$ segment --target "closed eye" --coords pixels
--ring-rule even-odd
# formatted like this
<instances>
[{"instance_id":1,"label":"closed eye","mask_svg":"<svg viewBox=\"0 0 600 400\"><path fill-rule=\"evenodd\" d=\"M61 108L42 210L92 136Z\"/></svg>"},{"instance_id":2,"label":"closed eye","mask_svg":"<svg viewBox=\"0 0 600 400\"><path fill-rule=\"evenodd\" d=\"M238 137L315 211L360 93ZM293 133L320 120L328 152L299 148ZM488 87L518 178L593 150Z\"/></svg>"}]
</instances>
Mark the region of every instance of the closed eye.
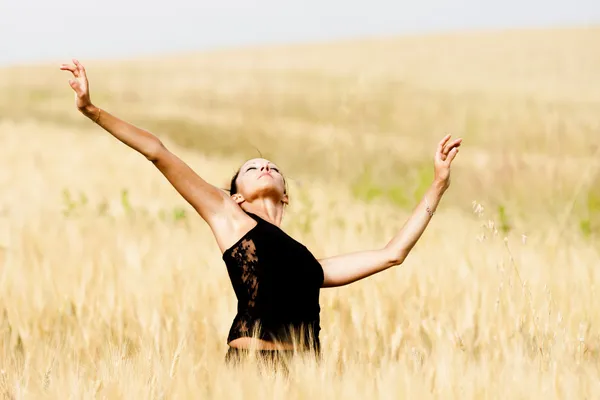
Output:
<instances>
[{"instance_id":1,"label":"closed eye","mask_svg":"<svg viewBox=\"0 0 600 400\"><path fill-rule=\"evenodd\" d=\"M247 172L254 169L257 169L257 167L253 166L251 166L247 168L246 171ZM277 172L278 173L280 173L279 169L275 167L271 167L270 169Z\"/></svg>"}]
</instances>

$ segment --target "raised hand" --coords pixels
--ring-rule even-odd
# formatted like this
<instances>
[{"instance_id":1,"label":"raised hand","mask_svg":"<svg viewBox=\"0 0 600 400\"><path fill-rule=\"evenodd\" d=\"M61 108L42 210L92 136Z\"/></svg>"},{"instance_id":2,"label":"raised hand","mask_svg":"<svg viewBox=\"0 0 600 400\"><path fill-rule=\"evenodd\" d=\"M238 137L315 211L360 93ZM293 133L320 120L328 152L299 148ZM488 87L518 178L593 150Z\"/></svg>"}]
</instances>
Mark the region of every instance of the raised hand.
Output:
<instances>
[{"instance_id":1,"label":"raised hand","mask_svg":"<svg viewBox=\"0 0 600 400\"><path fill-rule=\"evenodd\" d=\"M435 176L434 180L445 188L449 187L450 181L450 171L451 163L459 152L459 148L462 142L462 138L460 138L450 141L451 135L447 134L438 144L434 159Z\"/></svg>"},{"instance_id":2,"label":"raised hand","mask_svg":"<svg viewBox=\"0 0 600 400\"><path fill-rule=\"evenodd\" d=\"M73 75L74 79L69 80L69 84L75 93L76 105L79 110L84 114L88 114L93 106L90 99L89 89L89 85L85 69L81 63L77 60L73 59L74 64L62 64L60 68L61 70L70 71Z\"/></svg>"}]
</instances>

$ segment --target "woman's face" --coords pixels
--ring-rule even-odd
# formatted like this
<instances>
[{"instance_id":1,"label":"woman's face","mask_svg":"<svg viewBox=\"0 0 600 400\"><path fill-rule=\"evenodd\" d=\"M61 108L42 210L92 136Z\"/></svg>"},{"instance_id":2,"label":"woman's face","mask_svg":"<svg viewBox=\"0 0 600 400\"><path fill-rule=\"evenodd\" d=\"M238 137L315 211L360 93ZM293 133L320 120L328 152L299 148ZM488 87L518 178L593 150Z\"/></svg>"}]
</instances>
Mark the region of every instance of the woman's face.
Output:
<instances>
[{"instance_id":1,"label":"woman's face","mask_svg":"<svg viewBox=\"0 0 600 400\"><path fill-rule=\"evenodd\" d=\"M287 201L284 178L279 169L276 165L268 160L261 158L257 158L246 161L241 167L236 181L237 185L237 193L243 196L245 201L252 201L257 198L274 197L276 201Z\"/></svg>"}]
</instances>

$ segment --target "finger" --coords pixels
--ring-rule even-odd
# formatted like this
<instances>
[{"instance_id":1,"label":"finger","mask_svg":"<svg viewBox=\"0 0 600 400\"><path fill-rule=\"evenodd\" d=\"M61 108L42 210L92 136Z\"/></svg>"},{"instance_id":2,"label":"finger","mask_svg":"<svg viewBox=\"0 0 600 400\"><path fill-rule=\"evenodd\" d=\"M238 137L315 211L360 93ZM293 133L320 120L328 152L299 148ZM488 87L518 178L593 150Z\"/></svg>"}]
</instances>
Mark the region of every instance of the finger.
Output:
<instances>
[{"instance_id":1,"label":"finger","mask_svg":"<svg viewBox=\"0 0 600 400\"><path fill-rule=\"evenodd\" d=\"M449 147L453 147L461 144L463 139L461 138L457 138L459 139L456 139L449 144Z\"/></svg>"},{"instance_id":2,"label":"finger","mask_svg":"<svg viewBox=\"0 0 600 400\"><path fill-rule=\"evenodd\" d=\"M77 92L80 90L80 85L78 81L76 80L69 80L69 84L72 88L74 90Z\"/></svg>"},{"instance_id":3,"label":"finger","mask_svg":"<svg viewBox=\"0 0 600 400\"><path fill-rule=\"evenodd\" d=\"M75 77L79 77L79 72L77 68L77 67L71 65L63 64L60 69L62 70L66 70L72 72Z\"/></svg>"},{"instance_id":4,"label":"finger","mask_svg":"<svg viewBox=\"0 0 600 400\"><path fill-rule=\"evenodd\" d=\"M454 140L451 145L451 147L457 147L461 145L463 140L462 138L457 138L459 139Z\"/></svg>"},{"instance_id":5,"label":"finger","mask_svg":"<svg viewBox=\"0 0 600 400\"><path fill-rule=\"evenodd\" d=\"M462 138L458 138L460 139L455 139L455 140L451 142L446 144L444 147L443 153L446 155L455 147L461 146L460 145L462 141Z\"/></svg>"},{"instance_id":6,"label":"finger","mask_svg":"<svg viewBox=\"0 0 600 400\"><path fill-rule=\"evenodd\" d=\"M451 136L450 134L447 134L438 144L436 152L437 153L441 154L443 151L444 146Z\"/></svg>"},{"instance_id":7,"label":"finger","mask_svg":"<svg viewBox=\"0 0 600 400\"><path fill-rule=\"evenodd\" d=\"M459 148L458 147L454 147L449 153L447 158L446 161L448 164L452 163L452 162L458 153L459 152Z\"/></svg>"},{"instance_id":8,"label":"finger","mask_svg":"<svg viewBox=\"0 0 600 400\"><path fill-rule=\"evenodd\" d=\"M73 61L78 70L82 75L84 77L86 72L84 67L77 59L73 59Z\"/></svg>"},{"instance_id":9,"label":"finger","mask_svg":"<svg viewBox=\"0 0 600 400\"><path fill-rule=\"evenodd\" d=\"M451 134L449 134L445 135L440 141L439 144L442 148L446 143L451 137Z\"/></svg>"},{"instance_id":10,"label":"finger","mask_svg":"<svg viewBox=\"0 0 600 400\"><path fill-rule=\"evenodd\" d=\"M63 63L60 67L61 70L67 70L73 72L76 70L76 67L72 65L64 64Z\"/></svg>"}]
</instances>

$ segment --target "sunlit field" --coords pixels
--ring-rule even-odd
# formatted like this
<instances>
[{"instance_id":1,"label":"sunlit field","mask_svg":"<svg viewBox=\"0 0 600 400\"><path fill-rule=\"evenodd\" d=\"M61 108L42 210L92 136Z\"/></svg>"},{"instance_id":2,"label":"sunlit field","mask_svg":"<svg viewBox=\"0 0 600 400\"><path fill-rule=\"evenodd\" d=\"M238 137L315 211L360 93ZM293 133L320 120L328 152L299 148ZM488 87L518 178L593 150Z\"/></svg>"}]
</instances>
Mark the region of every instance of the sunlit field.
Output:
<instances>
[{"instance_id":1,"label":"sunlit field","mask_svg":"<svg viewBox=\"0 0 600 400\"><path fill-rule=\"evenodd\" d=\"M81 60L87 68L93 103L158 135L166 145L209 181L225 189L232 174L246 159L262 155L276 161L288 178L291 200L282 228L320 257L382 247L397 233L433 177L433 156L438 140L448 133L465 138L452 170L452 183L428 229L403 265L342 288L323 289L321 299L323 361L319 365L303 360L291 365L288 377L261 374L257 368L229 369L224 363L227 336L237 302L215 241L204 222L145 158L121 144L77 112L67 74L58 70L60 63L0 69L0 392L7 398L328 398L442 398L446 399L591 398L600 391L600 311L598 294L600 257L600 45L600 28L571 30L496 32L398 38L222 51L131 60Z\"/></svg>"}]
</instances>

